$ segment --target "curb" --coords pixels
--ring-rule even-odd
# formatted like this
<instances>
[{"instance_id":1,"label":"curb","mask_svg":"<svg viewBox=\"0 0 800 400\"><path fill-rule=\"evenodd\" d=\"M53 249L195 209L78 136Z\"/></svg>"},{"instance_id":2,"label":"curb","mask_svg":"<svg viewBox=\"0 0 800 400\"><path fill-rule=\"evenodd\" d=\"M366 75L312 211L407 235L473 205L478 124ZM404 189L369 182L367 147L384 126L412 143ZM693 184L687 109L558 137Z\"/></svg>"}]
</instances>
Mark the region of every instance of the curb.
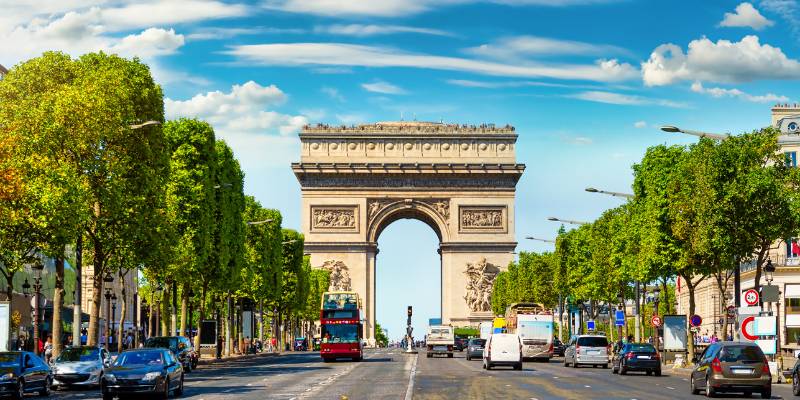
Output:
<instances>
[{"instance_id":1,"label":"curb","mask_svg":"<svg viewBox=\"0 0 800 400\"><path fill-rule=\"evenodd\" d=\"M272 357L279 356L281 353L268 353L264 353L252 354L237 356L229 357L225 358L225 357L218 359L214 358L206 359L202 359L198 360L198 365L211 365L220 363L224 363L232 361L241 360L245 360L254 358L267 357Z\"/></svg>"}]
</instances>

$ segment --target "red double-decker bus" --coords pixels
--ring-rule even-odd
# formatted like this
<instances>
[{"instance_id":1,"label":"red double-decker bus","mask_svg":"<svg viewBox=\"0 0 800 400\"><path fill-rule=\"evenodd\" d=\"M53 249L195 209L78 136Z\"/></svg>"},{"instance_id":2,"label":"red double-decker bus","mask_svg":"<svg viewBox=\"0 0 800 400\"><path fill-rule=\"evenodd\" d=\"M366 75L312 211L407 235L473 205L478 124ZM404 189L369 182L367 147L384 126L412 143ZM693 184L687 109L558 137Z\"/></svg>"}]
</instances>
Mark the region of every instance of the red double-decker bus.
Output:
<instances>
[{"instance_id":1,"label":"red double-decker bus","mask_svg":"<svg viewBox=\"0 0 800 400\"><path fill-rule=\"evenodd\" d=\"M341 358L350 358L354 361L361 361L363 357L362 339L363 335L363 324L361 319L360 300L357 293L348 291L346 292L325 292L322 297L322 302L320 319L321 331L321 356L325 362Z\"/></svg>"}]
</instances>

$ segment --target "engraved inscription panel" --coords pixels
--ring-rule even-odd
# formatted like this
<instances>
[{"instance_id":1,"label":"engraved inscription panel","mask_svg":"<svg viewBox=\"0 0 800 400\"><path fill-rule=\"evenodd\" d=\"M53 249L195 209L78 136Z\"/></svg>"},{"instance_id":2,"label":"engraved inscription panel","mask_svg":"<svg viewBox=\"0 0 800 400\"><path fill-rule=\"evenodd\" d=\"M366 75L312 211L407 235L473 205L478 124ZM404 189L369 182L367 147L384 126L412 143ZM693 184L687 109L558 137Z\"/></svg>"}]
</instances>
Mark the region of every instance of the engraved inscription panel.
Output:
<instances>
[{"instance_id":1,"label":"engraved inscription panel","mask_svg":"<svg viewBox=\"0 0 800 400\"><path fill-rule=\"evenodd\" d=\"M358 207L354 205L350 206L311 206L311 232L324 232L328 231L335 232L358 232Z\"/></svg>"},{"instance_id":2,"label":"engraved inscription panel","mask_svg":"<svg viewBox=\"0 0 800 400\"><path fill-rule=\"evenodd\" d=\"M507 232L507 219L505 206L459 206L460 213L459 218L459 229L463 232Z\"/></svg>"}]
</instances>

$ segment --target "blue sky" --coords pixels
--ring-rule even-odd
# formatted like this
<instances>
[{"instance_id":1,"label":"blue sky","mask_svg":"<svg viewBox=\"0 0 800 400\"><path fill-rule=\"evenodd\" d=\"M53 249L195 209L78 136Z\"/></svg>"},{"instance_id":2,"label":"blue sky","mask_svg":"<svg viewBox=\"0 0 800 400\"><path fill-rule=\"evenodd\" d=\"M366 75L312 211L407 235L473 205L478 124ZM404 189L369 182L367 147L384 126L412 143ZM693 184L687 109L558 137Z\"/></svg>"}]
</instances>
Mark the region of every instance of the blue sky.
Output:
<instances>
[{"instance_id":1,"label":"blue sky","mask_svg":"<svg viewBox=\"0 0 800 400\"><path fill-rule=\"evenodd\" d=\"M717 1L509 0L268 0L249 2L186 0L156 1L102 0L4 0L0 24L0 64L10 66L51 49L77 55L99 49L145 60L164 89L167 115L205 118L234 149L246 173L246 190L266 206L281 209L287 227L299 228L299 188L288 164L299 159L296 131L307 122L352 123L407 119L468 123L514 124L519 134L517 157L528 168L518 187L516 221L518 250L550 250L549 244L524 240L526 234L551 239L558 228L547 216L589 221L620 201L583 192L586 185L628 192L632 178L630 168L649 146L661 143L689 143L693 138L659 132L658 125L671 124L691 129L737 133L768 125L770 107L777 102L796 103L800 65L800 5L794 0ZM386 230L379 241L378 318L395 338L401 333L405 306L410 302L418 311L418 323L438 315L438 282L409 301L396 286L406 276L439 276L435 237L422 223L400 222Z\"/></svg>"}]
</instances>

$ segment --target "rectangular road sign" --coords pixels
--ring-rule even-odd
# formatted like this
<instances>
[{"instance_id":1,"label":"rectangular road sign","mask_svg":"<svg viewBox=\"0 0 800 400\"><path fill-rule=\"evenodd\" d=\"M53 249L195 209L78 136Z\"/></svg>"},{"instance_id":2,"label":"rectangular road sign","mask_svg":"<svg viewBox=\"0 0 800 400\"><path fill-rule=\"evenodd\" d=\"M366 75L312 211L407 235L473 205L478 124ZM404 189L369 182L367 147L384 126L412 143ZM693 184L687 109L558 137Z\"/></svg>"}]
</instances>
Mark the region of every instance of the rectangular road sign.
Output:
<instances>
[{"instance_id":1,"label":"rectangular road sign","mask_svg":"<svg viewBox=\"0 0 800 400\"><path fill-rule=\"evenodd\" d=\"M777 331L776 326L776 316L765 316L763 317L756 317L754 323L753 330L753 334L757 336L775 336Z\"/></svg>"},{"instance_id":2,"label":"rectangular road sign","mask_svg":"<svg viewBox=\"0 0 800 400\"><path fill-rule=\"evenodd\" d=\"M625 324L625 315L623 310L616 310L615 315L615 326L624 326Z\"/></svg>"},{"instance_id":3,"label":"rectangular road sign","mask_svg":"<svg viewBox=\"0 0 800 400\"><path fill-rule=\"evenodd\" d=\"M587 330L592 331L596 330L595 329L595 322L594 320L591 320L587 321Z\"/></svg>"},{"instance_id":4,"label":"rectangular road sign","mask_svg":"<svg viewBox=\"0 0 800 400\"><path fill-rule=\"evenodd\" d=\"M753 306L751 307L739 307L737 311L738 311L738 315L742 316L745 315L759 315L761 311L761 307L757 306Z\"/></svg>"}]
</instances>

